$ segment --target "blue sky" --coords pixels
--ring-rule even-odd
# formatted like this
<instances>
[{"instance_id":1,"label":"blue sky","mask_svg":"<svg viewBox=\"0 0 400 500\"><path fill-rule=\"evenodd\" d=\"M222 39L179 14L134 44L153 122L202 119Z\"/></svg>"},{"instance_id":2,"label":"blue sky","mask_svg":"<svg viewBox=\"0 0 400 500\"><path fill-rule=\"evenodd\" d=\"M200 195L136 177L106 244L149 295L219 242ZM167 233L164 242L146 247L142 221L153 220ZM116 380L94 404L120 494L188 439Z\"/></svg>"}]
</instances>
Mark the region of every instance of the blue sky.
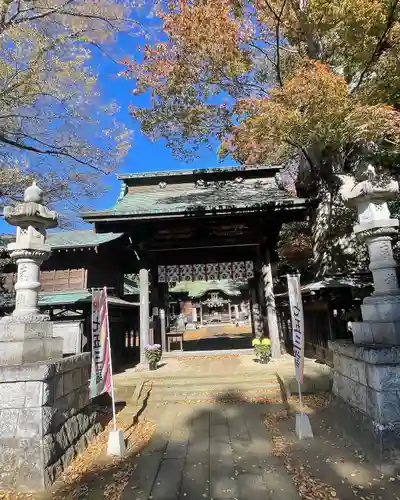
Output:
<instances>
[{"instance_id":1,"label":"blue sky","mask_svg":"<svg viewBox=\"0 0 400 500\"><path fill-rule=\"evenodd\" d=\"M93 58L93 63L99 74L99 83L102 99L105 103L115 99L120 107L119 120L123 121L128 127L134 130L132 147L120 168L118 173L133 173L163 170L177 170L191 168L208 168L232 163L232 161L220 163L217 154L217 141L213 150L205 148L199 152L200 158L188 163L177 160L166 146L164 141L152 142L141 134L139 125L129 116L128 106L135 100L136 105L144 104L146 97L132 97L133 82L116 75L122 69L105 56L98 55ZM108 188L107 193L92 203L93 208L98 209L108 208L114 204L120 191L120 183L114 174L104 178L104 183ZM137 45L138 39L123 35L119 37L117 50L118 54L132 55L132 48ZM0 219L0 233L7 233L14 232L14 228L8 225L4 220Z\"/></svg>"}]
</instances>

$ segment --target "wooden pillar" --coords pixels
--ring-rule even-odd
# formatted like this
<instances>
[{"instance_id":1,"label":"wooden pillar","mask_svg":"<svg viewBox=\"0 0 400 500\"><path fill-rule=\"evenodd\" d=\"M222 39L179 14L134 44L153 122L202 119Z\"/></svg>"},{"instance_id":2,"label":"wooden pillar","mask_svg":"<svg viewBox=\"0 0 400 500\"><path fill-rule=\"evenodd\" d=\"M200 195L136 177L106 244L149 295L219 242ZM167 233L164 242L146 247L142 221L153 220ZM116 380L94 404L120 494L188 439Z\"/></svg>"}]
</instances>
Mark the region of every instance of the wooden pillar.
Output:
<instances>
[{"instance_id":1,"label":"wooden pillar","mask_svg":"<svg viewBox=\"0 0 400 500\"><path fill-rule=\"evenodd\" d=\"M264 333L263 328L261 312L260 303L259 305L257 290L256 280L254 278L249 281L250 296L251 304L250 303L252 323L253 335L257 338L262 338Z\"/></svg>"},{"instance_id":2,"label":"wooden pillar","mask_svg":"<svg viewBox=\"0 0 400 500\"><path fill-rule=\"evenodd\" d=\"M140 363L146 363L144 348L149 342L149 278L149 274L147 269L140 269L139 274L140 298Z\"/></svg>"},{"instance_id":3,"label":"wooden pillar","mask_svg":"<svg viewBox=\"0 0 400 500\"><path fill-rule=\"evenodd\" d=\"M279 332L274 293L273 288L273 281L270 258L270 254L268 249L265 250L265 260L262 268L262 272L264 287L264 294L266 306L267 320L269 333L269 337L271 341L271 352L272 358L279 358L281 355L281 349Z\"/></svg>"}]
</instances>

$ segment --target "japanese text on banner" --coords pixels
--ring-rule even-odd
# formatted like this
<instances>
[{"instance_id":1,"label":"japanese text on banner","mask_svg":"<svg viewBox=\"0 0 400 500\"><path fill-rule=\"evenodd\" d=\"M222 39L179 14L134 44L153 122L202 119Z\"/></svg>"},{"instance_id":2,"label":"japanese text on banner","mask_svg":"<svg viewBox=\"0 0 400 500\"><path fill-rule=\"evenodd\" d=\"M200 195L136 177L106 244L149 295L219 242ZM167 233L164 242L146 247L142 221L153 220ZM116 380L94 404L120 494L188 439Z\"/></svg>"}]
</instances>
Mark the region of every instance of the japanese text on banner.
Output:
<instances>
[{"instance_id":1,"label":"japanese text on banner","mask_svg":"<svg viewBox=\"0 0 400 500\"><path fill-rule=\"evenodd\" d=\"M107 295L106 290L94 290L92 296L92 360L91 383L91 397L93 398L105 392L110 392L111 372L109 350L109 331L108 312Z\"/></svg>"},{"instance_id":2,"label":"japanese text on banner","mask_svg":"<svg viewBox=\"0 0 400 500\"><path fill-rule=\"evenodd\" d=\"M303 383L304 363L304 318L302 302L302 298L300 284L300 276L293 276L287 275L289 300L290 305L293 339L293 351L295 363L296 378L299 383Z\"/></svg>"}]
</instances>

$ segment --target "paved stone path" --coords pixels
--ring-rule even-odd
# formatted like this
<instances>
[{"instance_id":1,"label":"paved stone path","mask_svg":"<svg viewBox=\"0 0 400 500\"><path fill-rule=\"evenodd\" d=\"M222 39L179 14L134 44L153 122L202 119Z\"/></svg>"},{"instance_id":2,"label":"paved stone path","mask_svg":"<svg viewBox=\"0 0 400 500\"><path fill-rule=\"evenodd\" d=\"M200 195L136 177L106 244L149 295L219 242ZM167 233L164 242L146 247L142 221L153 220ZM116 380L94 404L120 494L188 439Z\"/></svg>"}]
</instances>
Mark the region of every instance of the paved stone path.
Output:
<instances>
[{"instance_id":1,"label":"paved stone path","mask_svg":"<svg viewBox=\"0 0 400 500\"><path fill-rule=\"evenodd\" d=\"M122 496L122 500L223 500L298 500L299 497L280 459L271 455L272 445L263 423L263 416L269 411L276 411L278 405L224 404L216 403L212 405L169 405L150 408L146 417L156 421L157 426L156 433L149 445L136 459L137 467Z\"/></svg>"}]
</instances>

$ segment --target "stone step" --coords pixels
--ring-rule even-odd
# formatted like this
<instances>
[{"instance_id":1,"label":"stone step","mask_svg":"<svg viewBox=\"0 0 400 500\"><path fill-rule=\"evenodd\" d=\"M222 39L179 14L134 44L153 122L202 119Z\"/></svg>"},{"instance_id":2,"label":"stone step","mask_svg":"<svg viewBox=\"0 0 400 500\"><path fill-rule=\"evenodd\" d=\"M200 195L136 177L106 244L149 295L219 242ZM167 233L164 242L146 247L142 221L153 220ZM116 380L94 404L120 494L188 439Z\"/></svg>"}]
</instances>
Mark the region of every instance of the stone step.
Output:
<instances>
[{"instance_id":1,"label":"stone step","mask_svg":"<svg viewBox=\"0 0 400 500\"><path fill-rule=\"evenodd\" d=\"M151 391L149 398L149 402L166 402L189 401L195 401L195 402L215 400L220 401L226 401L255 400L265 398L270 398L276 400L281 398L281 393L279 385L267 388L263 388L221 389L204 390L200 388L195 390L187 391L169 391L165 392L159 391L155 392Z\"/></svg>"},{"instance_id":2,"label":"stone step","mask_svg":"<svg viewBox=\"0 0 400 500\"><path fill-rule=\"evenodd\" d=\"M245 393L249 392L256 393L275 393L280 391L281 387L277 383L276 385L253 387L246 386L238 387L226 386L228 387L211 387L207 388L201 387L196 387L190 390L182 390L170 388L170 389L164 391L160 389L156 389L152 388L151 393L152 397L159 396L175 395L179 394L185 396L193 394L201 394L205 393L220 394L225 394Z\"/></svg>"},{"instance_id":3,"label":"stone step","mask_svg":"<svg viewBox=\"0 0 400 500\"><path fill-rule=\"evenodd\" d=\"M169 385L178 386L207 385L212 385L218 383L224 384L232 382L244 382L248 383L257 382L265 382L272 381L276 382L276 375L275 371L266 373L260 373L256 372L244 373L221 375L210 374L174 376L175 377L158 377L152 378L153 387L158 386L167 386Z\"/></svg>"},{"instance_id":4,"label":"stone step","mask_svg":"<svg viewBox=\"0 0 400 500\"><path fill-rule=\"evenodd\" d=\"M153 382L152 387L152 392L155 393L161 392L165 393L172 392L186 392L209 391L216 390L220 391L229 390L256 389L266 389L264 390L279 388L280 386L277 380L278 379L268 380L244 381L236 379L231 379L220 382L222 381L219 380L214 383L210 383L209 381L205 381L205 383L200 383L196 380L191 384L186 384L182 385L170 383L171 384L158 384Z\"/></svg>"}]
</instances>

